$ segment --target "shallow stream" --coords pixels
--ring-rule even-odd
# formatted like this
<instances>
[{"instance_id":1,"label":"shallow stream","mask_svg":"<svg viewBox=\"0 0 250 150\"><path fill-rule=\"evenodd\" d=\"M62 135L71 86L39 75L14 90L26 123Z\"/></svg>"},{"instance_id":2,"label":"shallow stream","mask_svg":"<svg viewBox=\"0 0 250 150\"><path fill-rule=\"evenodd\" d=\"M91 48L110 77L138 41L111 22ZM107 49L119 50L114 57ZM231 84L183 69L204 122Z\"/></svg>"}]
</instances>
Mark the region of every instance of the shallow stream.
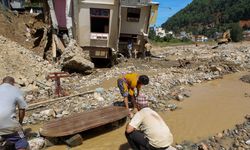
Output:
<instances>
[{"instance_id":1,"label":"shallow stream","mask_svg":"<svg viewBox=\"0 0 250 150\"><path fill-rule=\"evenodd\" d=\"M244 95L250 95L250 84L242 82L239 78L244 75L249 73L237 73L225 76L221 79L200 84L190 87L186 87L192 93L190 98L186 98L183 102L172 101L172 103L175 103L181 108L174 111L159 112L164 119L168 125L174 136L174 143L179 143L185 140L192 141L198 141L202 139L216 134L224 130L233 128L235 124L243 123L245 114L250 114L250 97ZM74 148L69 148L64 145L58 146L54 146L47 149L52 150L67 150L65 149L80 150L128 150L128 145L124 135L125 125L114 130L100 134L94 132L91 138L85 139L82 145Z\"/></svg>"}]
</instances>

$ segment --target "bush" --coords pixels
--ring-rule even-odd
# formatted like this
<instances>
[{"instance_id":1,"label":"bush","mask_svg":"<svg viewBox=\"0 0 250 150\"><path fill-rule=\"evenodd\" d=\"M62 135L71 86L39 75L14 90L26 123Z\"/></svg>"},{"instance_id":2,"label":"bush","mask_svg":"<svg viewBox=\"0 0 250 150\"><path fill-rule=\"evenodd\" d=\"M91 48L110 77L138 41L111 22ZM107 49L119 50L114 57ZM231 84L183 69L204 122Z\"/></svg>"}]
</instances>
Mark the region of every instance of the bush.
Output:
<instances>
[{"instance_id":1,"label":"bush","mask_svg":"<svg viewBox=\"0 0 250 150\"><path fill-rule=\"evenodd\" d=\"M233 23L231 26L231 31L230 32L232 41L234 42L238 42L242 40L243 38L243 36L242 31L243 31L239 24L240 23Z\"/></svg>"}]
</instances>

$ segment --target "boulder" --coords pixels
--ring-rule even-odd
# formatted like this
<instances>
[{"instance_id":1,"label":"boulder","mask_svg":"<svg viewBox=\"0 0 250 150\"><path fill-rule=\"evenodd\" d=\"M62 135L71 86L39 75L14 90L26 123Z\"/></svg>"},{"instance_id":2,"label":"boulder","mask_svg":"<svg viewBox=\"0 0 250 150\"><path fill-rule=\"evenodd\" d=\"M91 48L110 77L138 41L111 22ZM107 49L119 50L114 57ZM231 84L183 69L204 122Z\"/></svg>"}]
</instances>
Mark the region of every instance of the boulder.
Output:
<instances>
[{"instance_id":1,"label":"boulder","mask_svg":"<svg viewBox=\"0 0 250 150\"><path fill-rule=\"evenodd\" d=\"M94 68L94 64L90 61L85 59L80 55L77 55L73 57L69 60L62 63L63 68L61 69L66 71L69 72L76 72L81 73Z\"/></svg>"},{"instance_id":2,"label":"boulder","mask_svg":"<svg viewBox=\"0 0 250 150\"><path fill-rule=\"evenodd\" d=\"M64 52L61 56L61 61L62 69L69 72L86 72L84 71L90 70L94 68L94 64L90 61L89 53L85 51L83 51L81 47L77 45L75 40L71 40L68 45Z\"/></svg>"}]
</instances>

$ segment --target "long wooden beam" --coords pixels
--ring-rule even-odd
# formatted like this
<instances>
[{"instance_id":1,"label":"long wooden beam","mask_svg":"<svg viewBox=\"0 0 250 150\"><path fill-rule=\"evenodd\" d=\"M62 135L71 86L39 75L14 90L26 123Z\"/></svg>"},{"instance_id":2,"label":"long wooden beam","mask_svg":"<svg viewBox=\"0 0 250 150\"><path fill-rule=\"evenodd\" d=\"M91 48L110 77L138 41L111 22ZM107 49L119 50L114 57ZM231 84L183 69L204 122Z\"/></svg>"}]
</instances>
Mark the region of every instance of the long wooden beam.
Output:
<instances>
[{"instance_id":1,"label":"long wooden beam","mask_svg":"<svg viewBox=\"0 0 250 150\"><path fill-rule=\"evenodd\" d=\"M61 100L65 100L65 99L78 96L88 94L94 93L95 91L96 90L92 90L88 91L72 95L68 96L62 97L57 98L48 100L35 103L28 105L28 109L27 109L28 111L31 110L41 107L43 107L39 105L43 105L49 103L56 102Z\"/></svg>"}]
</instances>

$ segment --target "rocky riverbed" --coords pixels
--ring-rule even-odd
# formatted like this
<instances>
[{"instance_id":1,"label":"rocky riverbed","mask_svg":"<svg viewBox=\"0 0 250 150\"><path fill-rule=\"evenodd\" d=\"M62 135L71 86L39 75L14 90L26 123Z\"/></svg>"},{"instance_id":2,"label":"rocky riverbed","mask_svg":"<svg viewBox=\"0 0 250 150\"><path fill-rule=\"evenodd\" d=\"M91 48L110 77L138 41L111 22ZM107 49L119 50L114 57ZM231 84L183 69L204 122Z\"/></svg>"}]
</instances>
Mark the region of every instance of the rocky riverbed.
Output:
<instances>
[{"instance_id":1,"label":"rocky riverbed","mask_svg":"<svg viewBox=\"0 0 250 150\"><path fill-rule=\"evenodd\" d=\"M208 138L208 139L201 141L197 143L194 143L186 141L185 143L185 140L182 144L176 145L176 148L179 150L246 150L250 149L250 116L248 115L246 115L246 121L242 124L237 124L234 129L228 130L230 129L224 130L216 135Z\"/></svg>"},{"instance_id":2,"label":"rocky riverbed","mask_svg":"<svg viewBox=\"0 0 250 150\"><path fill-rule=\"evenodd\" d=\"M147 96L150 101L153 108L159 110L173 111L179 107L168 102L172 99L182 101L187 97L192 96L192 93L184 88L185 85L194 85L206 81L223 78L223 75L243 71L248 71L250 67L250 42L244 42L242 43L231 43L227 45L222 45L217 48L209 45L198 45L180 46L161 48L156 48L151 52L158 58L151 58L150 60L134 59L122 59L119 64L111 68L92 69L88 75L74 73L69 77L62 79L62 86L67 95L80 95L59 100L52 103L47 103L30 109L25 118L25 124L37 124L45 121L70 115L70 114L105 106L112 105L113 101L118 101L122 99L116 86L116 79L124 73L135 72L146 74L150 77L150 84L141 89ZM1 56L0 59L1 64L0 75L2 77L10 75L16 78L18 85L24 92L26 99L30 105L50 99L57 98L53 93L55 89L54 85L54 81L46 79L47 73L61 71L62 67L60 63L54 63L43 60L43 58L4 37L0 37ZM193 144L179 145L179 148L193 147ZM228 130L227 134L223 132L220 136L222 140L225 135L233 136ZM88 94L79 94L93 89L94 91ZM210 140L203 142L210 149L209 144ZM241 125L245 129L247 128L248 120L245 124ZM236 144L238 149L243 146L239 144ZM247 141L246 136L243 143ZM212 147L216 150L217 146Z\"/></svg>"}]
</instances>

